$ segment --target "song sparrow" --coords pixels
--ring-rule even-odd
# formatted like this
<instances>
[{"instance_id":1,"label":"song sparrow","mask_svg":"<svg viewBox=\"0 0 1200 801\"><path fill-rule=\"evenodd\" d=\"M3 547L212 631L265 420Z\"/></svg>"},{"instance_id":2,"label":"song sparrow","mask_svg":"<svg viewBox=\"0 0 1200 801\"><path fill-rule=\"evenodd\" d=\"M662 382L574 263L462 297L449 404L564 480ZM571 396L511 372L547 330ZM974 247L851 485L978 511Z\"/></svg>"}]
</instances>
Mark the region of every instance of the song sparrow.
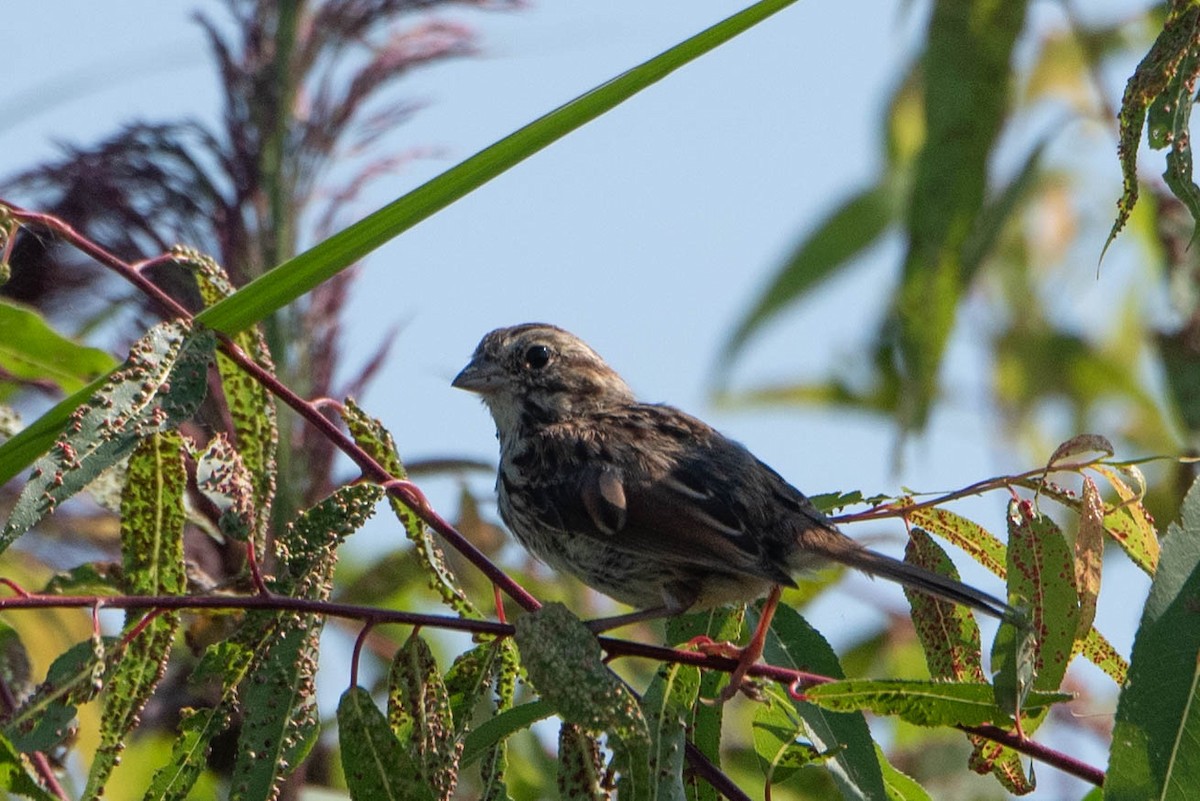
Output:
<instances>
[{"instance_id":1,"label":"song sparrow","mask_svg":"<svg viewBox=\"0 0 1200 801\"><path fill-rule=\"evenodd\" d=\"M492 331L481 340L469 364L454 378L452 386L479 394L494 418L501 450L497 487L500 515L517 539L538 558L614 599L646 611L628 618L640 618L757 599L781 585L794 586L792 574L831 560L1003 619L1016 614L1003 601L945 576L866 549L845 535L801 493L747 450L698 419L670 406L639 402L623 379L583 341L561 329L547 324L526 324Z\"/></svg>"}]
</instances>

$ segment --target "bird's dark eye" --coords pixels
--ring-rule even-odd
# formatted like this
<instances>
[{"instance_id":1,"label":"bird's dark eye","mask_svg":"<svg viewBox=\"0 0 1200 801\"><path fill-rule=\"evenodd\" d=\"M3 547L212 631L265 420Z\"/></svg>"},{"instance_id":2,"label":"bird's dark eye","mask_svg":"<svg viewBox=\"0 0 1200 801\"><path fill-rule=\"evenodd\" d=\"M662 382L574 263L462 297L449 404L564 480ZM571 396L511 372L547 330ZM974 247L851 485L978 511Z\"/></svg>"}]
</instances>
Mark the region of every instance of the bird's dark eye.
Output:
<instances>
[{"instance_id":1,"label":"bird's dark eye","mask_svg":"<svg viewBox=\"0 0 1200 801\"><path fill-rule=\"evenodd\" d=\"M525 353L525 362L531 369L539 369L545 366L549 361L551 356L551 352L550 348L544 345L539 344L529 347Z\"/></svg>"}]
</instances>

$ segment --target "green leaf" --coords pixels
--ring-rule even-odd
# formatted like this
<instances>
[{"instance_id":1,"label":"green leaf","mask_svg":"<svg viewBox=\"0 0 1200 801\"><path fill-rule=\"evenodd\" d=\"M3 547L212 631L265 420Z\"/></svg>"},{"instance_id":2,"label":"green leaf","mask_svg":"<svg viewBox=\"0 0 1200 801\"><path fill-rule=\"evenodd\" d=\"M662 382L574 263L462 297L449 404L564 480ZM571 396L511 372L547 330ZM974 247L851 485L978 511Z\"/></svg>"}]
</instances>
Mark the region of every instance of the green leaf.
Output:
<instances>
[{"instance_id":1,"label":"green leaf","mask_svg":"<svg viewBox=\"0 0 1200 801\"><path fill-rule=\"evenodd\" d=\"M945 602L927 595L905 591L912 608L912 616L931 676L935 679L976 682L988 688L982 666L980 631L973 614L962 606ZM913 511L912 517L935 524L948 539L968 545L971 550L996 564L998 572L1005 574L1006 548L996 538L977 524L943 509L932 508ZM967 735L974 747L971 767L981 774L992 773L1006 787L1015 792L1028 784L1019 752L973 735ZM924 567L958 578L948 557L923 529L913 525L910 529L910 542L906 549L906 559ZM888 780L890 765L880 764L890 791L893 787Z\"/></svg>"},{"instance_id":2,"label":"green leaf","mask_svg":"<svg viewBox=\"0 0 1200 801\"><path fill-rule=\"evenodd\" d=\"M244 716L231 782L230 799L274 798L282 782L296 768L316 742L320 725L315 702L315 676L323 618L313 615L280 613L267 630L274 636L264 637L263 651L255 656L254 664L243 682L239 700Z\"/></svg>"},{"instance_id":3,"label":"green leaf","mask_svg":"<svg viewBox=\"0 0 1200 801\"><path fill-rule=\"evenodd\" d=\"M716 699L728 683L729 674L723 671L711 670L702 673L697 697L688 714L687 727L691 741L714 766L721 767L721 734L725 704L712 703L710 699ZM716 642L737 642L741 639L745 608L740 605L721 607L712 610L675 617L667 621L667 643L685 643L698 636L705 636ZM685 788L689 801L718 801L719 796L715 788L708 782L691 772L685 774Z\"/></svg>"},{"instance_id":4,"label":"green leaf","mask_svg":"<svg viewBox=\"0 0 1200 801\"><path fill-rule=\"evenodd\" d=\"M188 797L191 790L207 765L207 758L212 740L228 728L237 697L236 690L246 676L253 661L254 652L234 642L226 641L210 647L204 654L193 675L193 679L215 678L221 682L221 690L214 707L199 710L184 709L169 761L156 772L144 797L146 801L182 801Z\"/></svg>"},{"instance_id":5,"label":"green leaf","mask_svg":"<svg viewBox=\"0 0 1200 801\"><path fill-rule=\"evenodd\" d=\"M831 756L824 764L844 797L848 799L886 799L887 795L870 732L861 713L841 713L829 711L799 700L793 700L794 708L805 725L809 740L817 751ZM842 678L844 674L836 655L826 640L797 613L785 604L777 608L767 639L764 654L766 661L774 665L817 673L834 678ZM748 612L748 624L757 625L757 611Z\"/></svg>"},{"instance_id":6,"label":"green leaf","mask_svg":"<svg viewBox=\"0 0 1200 801\"><path fill-rule=\"evenodd\" d=\"M315 743L320 726L315 703L315 675L324 616L293 612L265 613L248 614L246 626L237 637L255 656L247 677L242 681L241 704L244 716L238 750L231 780L231 799L271 798L282 781L293 771ZM279 538L277 543L282 569L275 586L278 591L319 601L329 598L337 545L370 517L383 492L376 485L358 484L341 487L315 506L302 513Z\"/></svg>"},{"instance_id":7,"label":"green leaf","mask_svg":"<svg viewBox=\"0 0 1200 801\"><path fill-rule=\"evenodd\" d=\"M329 583L336 558L336 548L349 536L361 528L372 515L384 492L378 486L367 484L353 484L340 487L322 501L301 513L278 538L277 547L282 566L275 588L279 592L315 599L328 598Z\"/></svg>"},{"instance_id":8,"label":"green leaf","mask_svg":"<svg viewBox=\"0 0 1200 801\"><path fill-rule=\"evenodd\" d=\"M1130 557L1133 562L1149 575L1153 576L1158 564L1160 548L1156 530L1152 519L1142 503L1145 489L1145 479L1134 466L1123 470L1107 465L1094 465L1093 469L1103 475L1116 492L1121 501L1119 507L1105 513L1104 528ZM1128 486L1131 481L1135 486Z\"/></svg>"},{"instance_id":9,"label":"green leaf","mask_svg":"<svg viewBox=\"0 0 1200 801\"><path fill-rule=\"evenodd\" d=\"M50 793L41 787L27 771L19 753L5 737L0 736L0 790L10 791L24 797L37 801L58 801L58 797Z\"/></svg>"},{"instance_id":10,"label":"green leaf","mask_svg":"<svg viewBox=\"0 0 1200 801\"><path fill-rule=\"evenodd\" d=\"M915 509L906 513L906 519L913 525L942 538L964 551L976 561L1002 579L1007 576L1007 549L1002 541L977 523L940 506Z\"/></svg>"},{"instance_id":11,"label":"green leaf","mask_svg":"<svg viewBox=\"0 0 1200 801\"><path fill-rule=\"evenodd\" d=\"M206 391L206 373L216 339L210 331L192 331L187 323L175 322L156 325L131 348L130 357L88 403L75 411L68 429L48 454L38 460L0 536L0 551L112 465L127 456L142 438L177 426L194 413ZM17 435L0 449L19 439Z\"/></svg>"},{"instance_id":12,"label":"green leaf","mask_svg":"<svg viewBox=\"0 0 1200 801\"><path fill-rule=\"evenodd\" d=\"M622 769L621 782L623 797L652 798L649 758L650 739L646 721L636 699L623 682L604 665L600 647L593 633L561 604L551 603L534 612L524 614L515 621L515 640L531 682L564 720L576 724L589 733L607 732Z\"/></svg>"},{"instance_id":13,"label":"green leaf","mask_svg":"<svg viewBox=\"0 0 1200 801\"><path fill-rule=\"evenodd\" d=\"M434 657L427 644L414 632L397 653L390 670L388 684L388 722L407 751L411 769L419 781L429 788L434 799L449 801L457 784L459 760L463 745L456 737L448 693Z\"/></svg>"},{"instance_id":14,"label":"green leaf","mask_svg":"<svg viewBox=\"0 0 1200 801\"><path fill-rule=\"evenodd\" d=\"M461 759L461 767L465 768L481 758L490 747L518 731L529 728L532 724L554 715L556 710L550 703L544 700L537 700L507 709L489 718L467 734Z\"/></svg>"},{"instance_id":15,"label":"green leaf","mask_svg":"<svg viewBox=\"0 0 1200 801\"><path fill-rule=\"evenodd\" d=\"M792 4L795 0L761 0L649 60L605 82L502 139L378 211L279 266L197 316L197 321L228 334L239 331L291 302L392 239L556 141L594 119L688 63Z\"/></svg>"},{"instance_id":16,"label":"green leaf","mask_svg":"<svg viewBox=\"0 0 1200 801\"><path fill-rule=\"evenodd\" d=\"M1200 620L1195 611L1200 592L1200 482L1194 482L1183 502L1180 521L1171 525L1164 542L1163 552L1134 642L1129 679L1119 699L1104 795L1106 801L1191 798L1200 782L1200 667Z\"/></svg>"},{"instance_id":17,"label":"green leaf","mask_svg":"<svg viewBox=\"0 0 1200 801\"><path fill-rule=\"evenodd\" d=\"M83 346L62 336L52 329L36 311L5 300L0 302L0 330L5 334L0 340L0 374L7 374L0 384L0 400L10 394L3 385L27 381L48 382L67 394L79 391L96 378L106 373L116 365L116 361L105 351Z\"/></svg>"},{"instance_id":18,"label":"green leaf","mask_svg":"<svg viewBox=\"0 0 1200 801\"><path fill-rule=\"evenodd\" d=\"M912 618L931 676L940 679L985 683L981 662L981 642L979 629L973 614L962 605L950 603L925 593L915 592L905 588L905 594L912 608ZM923 529L914 526L911 530L905 555L906 561L958 580L959 576L948 556Z\"/></svg>"},{"instance_id":19,"label":"green leaf","mask_svg":"<svg viewBox=\"0 0 1200 801\"><path fill-rule=\"evenodd\" d=\"M1194 187L1191 183L1190 154L1188 147L1187 118L1191 108L1196 71L1200 64L1197 43L1200 39L1200 6L1187 0L1174 0L1170 6L1162 31L1127 83L1118 117L1120 123L1119 150L1123 179L1123 191L1118 203L1117 217L1104 246L1105 251L1126 223L1138 198L1137 154L1148 107L1152 112L1148 136L1151 147L1158 149L1170 144L1173 149L1166 176L1169 185L1196 217L1199 210Z\"/></svg>"},{"instance_id":20,"label":"green leaf","mask_svg":"<svg viewBox=\"0 0 1200 801\"><path fill-rule=\"evenodd\" d=\"M344 773L351 798L357 801L433 801L434 795L412 769L400 744L383 714L375 705L368 692L360 687L352 687L342 695L337 712L340 751Z\"/></svg>"},{"instance_id":21,"label":"green leaf","mask_svg":"<svg viewBox=\"0 0 1200 801\"><path fill-rule=\"evenodd\" d=\"M434 539L432 533L416 513L405 505L394 495L388 495L389 503L409 539L413 542L422 565L443 602L461 616L473 619L484 619L483 615L467 597L454 573L447 563L442 549ZM348 429L358 445L364 449L393 476L399 479L406 479L407 475L390 432L376 419L370 417L350 399L346 399L341 412Z\"/></svg>"},{"instance_id":22,"label":"green leaf","mask_svg":"<svg viewBox=\"0 0 1200 801\"><path fill-rule=\"evenodd\" d=\"M656 788L652 796L657 801L685 801L684 762L687 722L699 697L700 671L695 667L669 663L661 666L643 695L642 708L648 724L650 736L650 777Z\"/></svg>"},{"instance_id":23,"label":"green leaf","mask_svg":"<svg viewBox=\"0 0 1200 801\"><path fill-rule=\"evenodd\" d=\"M107 667L106 659L121 653L114 638L94 638L76 644L57 657L48 670L45 682L4 722L3 733L21 752L48 751L62 743L66 737L70 736L77 706L93 699L101 687Z\"/></svg>"},{"instance_id":24,"label":"green leaf","mask_svg":"<svg viewBox=\"0 0 1200 801\"><path fill-rule=\"evenodd\" d=\"M181 594L186 590L183 538L185 521L184 498L187 488L187 477L183 456L183 439L179 433L173 431L153 435L142 440L130 458L121 507L121 528L124 588L127 593L134 595L158 595Z\"/></svg>"},{"instance_id":25,"label":"green leaf","mask_svg":"<svg viewBox=\"0 0 1200 801\"><path fill-rule=\"evenodd\" d=\"M882 771L885 785L890 801L930 801L930 797L926 790L914 779L891 765L880 747L876 744L876 752Z\"/></svg>"},{"instance_id":26,"label":"green leaf","mask_svg":"<svg viewBox=\"0 0 1200 801\"><path fill-rule=\"evenodd\" d=\"M875 243L889 227L896 222L898 203L894 187L885 182L854 195L834 211L797 245L750 308L744 315L723 347L718 363L724 371L750 338L781 312L801 299Z\"/></svg>"},{"instance_id":27,"label":"green leaf","mask_svg":"<svg viewBox=\"0 0 1200 801\"><path fill-rule=\"evenodd\" d=\"M468 730L476 709L492 682L500 641L493 640L481 644L459 655L446 673L444 680L455 737L459 739L463 738Z\"/></svg>"},{"instance_id":28,"label":"green leaf","mask_svg":"<svg viewBox=\"0 0 1200 801\"><path fill-rule=\"evenodd\" d=\"M497 656L494 675L495 693L494 715L501 715L513 707L517 681L522 674L518 650L510 638L497 641ZM507 744L504 738L484 747L480 765L481 786L480 801L510 801L505 776L508 767Z\"/></svg>"},{"instance_id":29,"label":"green leaf","mask_svg":"<svg viewBox=\"0 0 1200 801\"><path fill-rule=\"evenodd\" d=\"M248 471L254 491L250 507L256 511L254 526L255 542L261 547L265 537L276 487L277 469L278 428L276 400L266 387L247 373L222 352L217 352L217 365L239 456ZM194 271L204 304L210 306L233 294L235 290L226 273L213 259L190 248L176 246L171 252L177 262ZM276 374L270 352L260 327L255 326L240 330L231 337L233 344L271 375Z\"/></svg>"},{"instance_id":30,"label":"green leaf","mask_svg":"<svg viewBox=\"0 0 1200 801\"><path fill-rule=\"evenodd\" d=\"M856 710L870 711L879 715L893 715L917 726L973 726L988 723L1001 724L1010 719L1009 713L996 705L991 686L983 683L909 680L877 680L855 679L815 685L804 691L805 700L829 710L844 712ZM1069 694L1038 692L1031 692L1026 699L1025 709L1034 710L1073 698Z\"/></svg>"},{"instance_id":31,"label":"green leaf","mask_svg":"<svg viewBox=\"0 0 1200 801\"><path fill-rule=\"evenodd\" d=\"M985 195L989 159L1007 112L1012 49L1025 20L1025 1L975 4L941 0L934 5L924 53L926 139L918 159L908 209L907 229L909 244L901 285L895 299L891 330L904 381L899 422L907 429L923 427L936 390L942 356L954 322L959 299L970 273L964 258L971 232L977 229ZM982 259L976 248L970 258Z\"/></svg>"},{"instance_id":32,"label":"green leaf","mask_svg":"<svg viewBox=\"0 0 1200 801\"><path fill-rule=\"evenodd\" d=\"M760 769L768 786L785 782L798 770L808 765L821 764L830 756L803 739L806 731L805 725L795 714L792 702L777 688L767 689L765 700L756 706L752 727L752 741Z\"/></svg>"},{"instance_id":33,"label":"green leaf","mask_svg":"<svg viewBox=\"0 0 1200 801\"><path fill-rule=\"evenodd\" d=\"M600 747L596 737L585 732L577 725L563 721L560 727L558 746L559 764L557 778L559 798L565 801L610 801L611 794L604 785L606 777Z\"/></svg>"},{"instance_id":34,"label":"green leaf","mask_svg":"<svg viewBox=\"0 0 1200 801\"><path fill-rule=\"evenodd\" d=\"M186 587L183 546L185 516L184 497L188 484L183 459L183 438L176 432L167 432L144 438L130 458L121 508L124 588L132 595L162 595L182 593ZM84 797L99 796L141 712L165 672L178 623L177 613L163 613L152 618L128 644L106 679L104 711L101 717L100 741L87 780ZM126 616L126 633L143 624L144 612L129 612Z\"/></svg>"},{"instance_id":35,"label":"green leaf","mask_svg":"<svg viewBox=\"0 0 1200 801\"><path fill-rule=\"evenodd\" d=\"M1060 686L1071 658L1079 616L1078 597L1074 580L1074 557L1062 532L1052 519L1034 511L1031 503L1014 500L1009 503L1009 578L1010 596L1025 600L1032 605L1031 620L1036 642L1033 666L1036 674L1032 685L1034 689L1055 690Z\"/></svg>"}]
</instances>

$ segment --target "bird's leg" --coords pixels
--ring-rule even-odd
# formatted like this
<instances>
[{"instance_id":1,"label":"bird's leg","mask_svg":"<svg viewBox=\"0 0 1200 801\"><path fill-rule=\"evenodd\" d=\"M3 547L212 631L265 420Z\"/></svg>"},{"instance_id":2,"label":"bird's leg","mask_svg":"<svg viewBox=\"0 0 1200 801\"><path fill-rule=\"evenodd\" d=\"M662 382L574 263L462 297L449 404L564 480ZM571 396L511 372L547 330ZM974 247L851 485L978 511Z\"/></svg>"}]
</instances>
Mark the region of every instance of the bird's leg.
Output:
<instances>
[{"instance_id":1,"label":"bird's leg","mask_svg":"<svg viewBox=\"0 0 1200 801\"><path fill-rule=\"evenodd\" d=\"M613 629L640 622L672 616L678 612L665 605L614 616L585 621L585 625L594 633L598 634Z\"/></svg>"},{"instance_id":2,"label":"bird's leg","mask_svg":"<svg viewBox=\"0 0 1200 801\"><path fill-rule=\"evenodd\" d=\"M761 658L772 619L781 596L781 586L774 585L764 603L756 629L748 644L744 648L739 648L731 643L717 643L706 637L695 637L689 644L704 653L718 655L737 660L738 664L730 675L728 683L717 700L722 703L729 700L742 690L748 670Z\"/></svg>"}]
</instances>

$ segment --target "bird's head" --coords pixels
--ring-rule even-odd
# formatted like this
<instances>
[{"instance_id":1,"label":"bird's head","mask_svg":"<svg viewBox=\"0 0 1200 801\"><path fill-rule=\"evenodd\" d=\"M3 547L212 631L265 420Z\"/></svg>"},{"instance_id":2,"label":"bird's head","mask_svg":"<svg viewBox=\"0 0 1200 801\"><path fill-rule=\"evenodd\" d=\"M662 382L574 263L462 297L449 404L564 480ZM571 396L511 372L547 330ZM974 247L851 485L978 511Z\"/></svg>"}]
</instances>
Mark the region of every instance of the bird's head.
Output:
<instances>
[{"instance_id":1,"label":"bird's head","mask_svg":"<svg viewBox=\"0 0 1200 801\"><path fill-rule=\"evenodd\" d=\"M492 331L481 340L468 364L453 380L452 386L479 394L493 415L501 436L520 427L564 421L580 414L634 401L633 393L620 376L587 344L567 331L548 324L529 323Z\"/></svg>"}]
</instances>

